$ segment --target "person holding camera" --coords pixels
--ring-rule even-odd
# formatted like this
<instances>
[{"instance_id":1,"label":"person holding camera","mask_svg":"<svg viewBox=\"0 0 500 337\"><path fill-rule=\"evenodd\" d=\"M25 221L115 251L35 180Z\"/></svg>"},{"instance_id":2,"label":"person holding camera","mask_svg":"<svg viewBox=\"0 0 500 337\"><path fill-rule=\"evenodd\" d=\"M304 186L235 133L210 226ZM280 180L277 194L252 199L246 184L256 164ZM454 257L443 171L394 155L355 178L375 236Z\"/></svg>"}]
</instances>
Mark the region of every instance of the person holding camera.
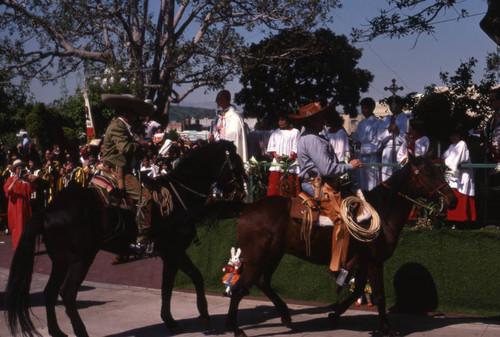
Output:
<instances>
[{"instance_id":1,"label":"person holding camera","mask_svg":"<svg viewBox=\"0 0 500 337\"><path fill-rule=\"evenodd\" d=\"M7 212L8 218L8 225L11 233L14 249L16 249L24 227L31 216L30 194L36 190L36 186L34 183L36 176L32 175L26 170L24 162L18 159L13 162L13 169L15 174L8 178L4 186L4 191L8 201L8 208Z\"/></svg>"}]
</instances>

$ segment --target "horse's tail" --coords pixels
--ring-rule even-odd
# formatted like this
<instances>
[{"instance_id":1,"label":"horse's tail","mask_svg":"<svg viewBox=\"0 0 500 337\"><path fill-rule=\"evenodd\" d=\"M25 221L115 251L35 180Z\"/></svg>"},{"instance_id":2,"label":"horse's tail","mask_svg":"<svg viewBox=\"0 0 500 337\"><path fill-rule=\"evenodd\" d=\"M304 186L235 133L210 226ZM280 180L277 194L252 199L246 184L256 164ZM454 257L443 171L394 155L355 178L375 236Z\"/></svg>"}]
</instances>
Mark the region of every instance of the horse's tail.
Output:
<instances>
[{"instance_id":1,"label":"horse's tail","mask_svg":"<svg viewBox=\"0 0 500 337\"><path fill-rule=\"evenodd\" d=\"M42 232L44 221L44 217L43 212L39 212L29 219L24 229L13 257L10 269L9 277L4 297L7 320L9 329L12 335L17 335L19 328L20 328L23 336L27 335L31 337L35 335L41 336L36 330L29 316L29 293L33 270L35 246L36 246L37 238Z\"/></svg>"}]
</instances>

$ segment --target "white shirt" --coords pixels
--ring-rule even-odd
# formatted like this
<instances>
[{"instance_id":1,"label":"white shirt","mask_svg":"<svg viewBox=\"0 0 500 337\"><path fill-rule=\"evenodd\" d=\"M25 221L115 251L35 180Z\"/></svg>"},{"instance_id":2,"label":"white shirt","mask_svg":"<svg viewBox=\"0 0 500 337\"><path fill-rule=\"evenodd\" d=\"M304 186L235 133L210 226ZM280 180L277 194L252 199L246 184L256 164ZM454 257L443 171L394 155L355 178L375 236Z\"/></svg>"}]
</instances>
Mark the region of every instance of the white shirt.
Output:
<instances>
[{"instance_id":1,"label":"white shirt","mask_svg":"<svg viewBox=\"0 0 500 337\"><path fill-rule=\"evenodd\" d=\"M362 155L370 155L378 153L380 149L381 144L377 137L379 129L380 122L376 116L372 115L371 116L360 121L353 135L353 140L356 140L360 142L361 146L359 150Z\"/></svg>"},{"instance_id":2,"label":"white shirt","mask_svg":"<svg viewBox=\"0 0 500 337\"><path fill-rule=\"evenodd\" d=\"M397 159L398 163L400 163L404 164L406 161L408 157L408 152L415 156L425 156L427 153L429 149L430 145L430 141L428 137L424 136L414 141L415 147L414 153L408 149L408 145L406 141L406 140L402 143L397 153Z\"/></svg>"},{"instance_id":3,"label":"white shirt","mask_svg":"<svg viewBox=\"0 0 500 337\"><path fill-rule=\"evenodd\" d=\"M473 178L473 171L469 168L459 168L460 163L471 163L469 151L466 143L462 140L455 144L451 144L449 148L444 153L442 157L445 161L446 166L450 169L445 173L445 177L450 187L455 188L459 193L471 196L475 196L475 188Z\"/></svg>"},{"instance_id":4,"label":"white shirt","mask_svg":"<svg viewBox=\"0 0 500 337\"><path fill-rule=\"evenodd\" d=\"M372 115L371 116L360 121L353 135L353 140L359 141L361 144L360 148L356 150L356 156L364 163L378 163L380 160L380 152L381 144L377 139L380 122L376 116ZM380 174L378 169L367 166L365 170L356 170L354 173L354 179L357 184L357 187L363 190L371 190L378 185L378 178Z\"/></svg>"},{"instance_id":5,"label":"white shirt","mask_svg":"<svg viewBox=\"0 0 500 337\"><path fill-rule=\"evenodd\" d=\"M159 167L153 164L149 164L149 166L145 166L142 162L141 164L140 171L143 172L147 172L147 176L154 179L155 178L159 175Z\"/></svg>"},{"instance_id":6,"label":"white shirt","mask_svg":"<svg viewBox=\"0 0 500 337\"><path fill-rule=\"evenodd\" d=\"M403 112L396 115L389 115L380 123L378 135L378 140L381 142L384 149L388 149L392 150L392 144L393 134L388 131L388 128L391 122L392 117L395 116L395 122L400 131L399 135L395 135L396 144L396 148L400 146L404 141L404 136L407 132L408 123L409 115Z\"/></svg>"},{"instance_id":7,"label":"white shirt","mask_svg":"<svg viewBox=\"0 0 500 337\"><path fill-rule=\"evenodd\" d=\"M275 152L279 156L286 156L290 157L292 153L297 154L297 148L298 140L300 136L300 130L293 128L288 129L276 129L271 135L269 139L267 150L268 153ZM296 165L290 167L290 173L299 174L299 169L297 160L295 160ZM269 170L278 172L281 171L281 167L277 165L272 165ZM274 157L272 163L277 164L278 162Z\"/></svg>"},{"instance_id":8,"label":"white shirt","mask_svg":"<svg viewBox=\"0 0 500 337\"><path fill-rule=\"evenodd\" d=\"M329 143L333 150L339 162L347 162L350 158L349 138L346 131L343 128L334 133L326 132L325 135L328 139Z\"/></svg>"},{"instance_id":9,"label":"white shirt","mask_svg":"<svg viewBox=\"0 0 500 337\"><path fill-rule=\"evenodd\" d=\"M409 114L402 112L400 114L394 115L387 116L381 123L379 127L378 138L382 145L382 150L381 163L393 163L393 156L397 160L397 152L399 148L404 141L404 137L407 132L409 118ZM400 131L400 135L394 135L395 145L394 147L396 152L393 155L393 134L388 131L388 128L391 122L393 116L395 117L395 122ZM387 180L397 168L385 166L381 168L382 174L382 181Z\"/></svg>"}]
</instances>

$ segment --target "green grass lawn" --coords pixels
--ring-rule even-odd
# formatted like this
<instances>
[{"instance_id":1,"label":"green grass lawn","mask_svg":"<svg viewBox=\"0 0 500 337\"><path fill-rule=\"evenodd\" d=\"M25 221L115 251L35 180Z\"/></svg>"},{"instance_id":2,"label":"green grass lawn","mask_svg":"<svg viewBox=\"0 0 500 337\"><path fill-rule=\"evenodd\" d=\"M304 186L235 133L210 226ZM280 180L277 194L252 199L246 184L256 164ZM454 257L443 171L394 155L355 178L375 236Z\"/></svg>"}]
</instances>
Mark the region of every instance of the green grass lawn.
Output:
<instances>
[{"instance_id":1,"label":"green grass lawn","mask_svg":"<svg viewBox=\"0 0 500 337\"><path fill-rule=\"evenodd\" d=\"M396 300L393 282L394 276L401 267L408 263L418 263L430 272L436 287L438 299L437 311L451 313L473 314L489 316L500 316L500 296L497 287L500 283L500 231L468 230L451 230L447 229L415 231L404 229L394 256L385 263L385 287L388 308L394 304ZM337 295L336 286L326 266L319 266L308 263L292 256L285 256L273 277L272 285L282 298L308 301L327 302L335 302L347 295L349 291L343 290ZM214 228L210 229L205 226L199 227L198 235L202 244L197 246L193 244L187 252L204 275L206 290L221 293L224 289L221 279L223 275L222 269L230 257L230 247L237 246L236 235L236 219L222 221ZM175 283L177 288L194 289L186 275L179 273ZM250 295L263 296L254 286Z\"/></svg>"}]
</instances>

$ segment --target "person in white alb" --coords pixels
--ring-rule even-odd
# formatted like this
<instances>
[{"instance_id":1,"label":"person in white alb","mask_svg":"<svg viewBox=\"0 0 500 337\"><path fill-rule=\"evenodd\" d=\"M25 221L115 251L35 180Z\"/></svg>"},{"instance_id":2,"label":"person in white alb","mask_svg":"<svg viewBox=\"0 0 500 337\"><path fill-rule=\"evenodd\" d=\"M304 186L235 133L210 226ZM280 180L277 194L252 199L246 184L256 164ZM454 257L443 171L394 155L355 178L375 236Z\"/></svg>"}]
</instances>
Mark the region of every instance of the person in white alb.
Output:
<instances>
[{"instance_id":1,"label":"person in white alb","mask_svg":"<svg viewBox=\"0 0 500 337\"><path fill-rule=\"evenodd\" d=\"M380 124L378 135L378 140L382 145L382 153L381 162L384 164L397 163L397 153L405 138L405 135L408 130L408 115L403 112L403 101L401 97L397 96L391 96L387 102L389 105L392 115L386 117ZM384 166L382 169L382 173L381 177L383 182L388 179L396 169L395 167Z\"/></svg>"},{"instance_id":2,"label":"person in white alb","mask_svg":"<svg viewBox=\"0 0 500 337\"><path fill-rule=\"evenodd\" d=\"M377 138L380 122L373 112L375 108L375 102L371 97L367 97L360 100L361 109L364 119L360 121L353 135L353 143L355 150L354 156L362 162L365 163L376 163L380 162L380 151L381 145ZM356 171L356 177L357 187L362 190L370 190L378 185L379 169L366 166L365 169Z\"/></svg>"},{"instance_id":3,"label":"person in white alb","mask_svg":"<svg viewBox=\"0 0 500 337\"><path fill-rule=\"evenodd\" d=\"M469 222L476 220L476 210L474 197L475 193L475 189L473 177L473 172L471 168L461 168L459 164L466 163L472 163L467 145L464 140L465 136L465 132L461 126L457 126L452 132L449 139L452 143L442 156L444 162L448 169L445 174L445 178L457 197L458 201L457 207L453 210L448 210L446 219L450 221Z\"/></svg>"},{"instance_id":4,"label":"person in white alb","mask_svg":"<svg viewBox=\"0 0 500 337\"><path fill-rule=\"evenodd\" d=\"M337 158L338 162L349 162L351 157L350 152L349 136L343 126L344 120L335 109L333 111L327 114L326 119L327 123L327 127L325 131L325 135L328 139L329 143L333 150Z\"/></svg>"},{"instance_id":5,"label":"person in white alb","mask_svg":"<svg viewBox=\"0 0 500 337\"><path fill-rule=\"evenodd\" d=\"M414 156L426 156L429 150L430 145L430 141L428 137L424 135L425 132L423 123L421 120L413 119L410 122L409 130L405 137L404 141L400 147L397 154L397 159L398 163L402 164L406 164L408 160L408 153L410 153Z\"/></svg>"},{"instance_id":6,"label":"person in white alb","mask_svg":"<svg viewBox=\"0 0 500 337\"><path fill-rule=\"evenodd\" d=\"M210 139L220 139L232 141L236 147L237 152L244 163L248 161L247 139L244 121L241 114L231 103L231 96L230 92L226 90L221 90L216 97L216 102L218 106L224 110L216 126L216 135L211 135Z\"/></svg>"},{"instance_id":7,"label":"person in white alb","mask_svg":"<svg viewBox=\"0 0 500 337\"><path fill-rule=\"evenodd\" d=\"M300 131L290 126L290 118L285 114L279 115L278 124L279 128L274 131L271 135L268 144L267 151L273 159L271 167L269 169L270 173L267 194L268 196L275 195L280 195L288 197L293 197L297 196L300 190L299 182L298 178L299 168L297 160L297 146L300 135ZM279 163L284 161L288 167L288 177L283 177L283 170Z\"/></svg>"}]
</instances>

